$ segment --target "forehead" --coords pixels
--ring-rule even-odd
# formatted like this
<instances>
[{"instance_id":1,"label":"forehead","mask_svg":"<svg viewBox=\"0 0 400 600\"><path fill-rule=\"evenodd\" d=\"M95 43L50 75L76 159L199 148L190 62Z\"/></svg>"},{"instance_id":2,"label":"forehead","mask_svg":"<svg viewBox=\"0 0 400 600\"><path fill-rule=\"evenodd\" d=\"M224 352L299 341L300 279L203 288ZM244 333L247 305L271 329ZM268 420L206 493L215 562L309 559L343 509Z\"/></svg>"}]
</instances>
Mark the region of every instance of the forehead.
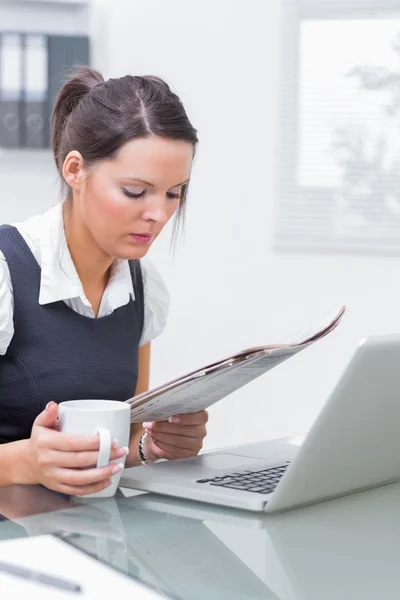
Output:
<instances>
[{"instance_id":1,"label":"forehead","mask_svg":"<svg viewBox=\"0 0 400 600\"><path fill-rule=\"evenodd\" d=\"M122 177L138 178L159 185L173 186L184 181L189 178L193 155L193 147L191 143L179 140L172 140L155 136L138 139L127 142L120 150L112 163L115 173Z\"/></svg>"}]
</instances>

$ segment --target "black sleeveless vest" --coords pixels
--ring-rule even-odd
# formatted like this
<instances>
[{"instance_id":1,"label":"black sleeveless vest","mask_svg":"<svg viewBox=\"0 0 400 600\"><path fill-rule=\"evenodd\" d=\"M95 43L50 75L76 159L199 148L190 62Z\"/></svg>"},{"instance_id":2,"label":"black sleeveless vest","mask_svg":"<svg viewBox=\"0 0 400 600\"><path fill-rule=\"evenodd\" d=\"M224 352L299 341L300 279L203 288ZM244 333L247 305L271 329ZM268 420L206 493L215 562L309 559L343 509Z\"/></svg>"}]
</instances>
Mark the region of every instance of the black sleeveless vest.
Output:
<instances>
[{"instance_id":1,"label":"black sleeveless vest","mask_svg":"<svg viewBox=\"0 0 400 600\"><path fill-rule=\"evenodd\" d=\"M0 357L0 444L30 437L33 421L49 401L61 402L76 399L106 399L123 401L134 395L138 376L138 350L144 321L144 303L143 284L139 261L129 261L136 298L104 318L89 318L78 314L61 301L41 306L38 302L40 289L41 270L29 247L16 228L9 226L0 226L0 249L6 258L11 277L14 296L14 335L6 354Z\"/></svg>"}]
</instances>

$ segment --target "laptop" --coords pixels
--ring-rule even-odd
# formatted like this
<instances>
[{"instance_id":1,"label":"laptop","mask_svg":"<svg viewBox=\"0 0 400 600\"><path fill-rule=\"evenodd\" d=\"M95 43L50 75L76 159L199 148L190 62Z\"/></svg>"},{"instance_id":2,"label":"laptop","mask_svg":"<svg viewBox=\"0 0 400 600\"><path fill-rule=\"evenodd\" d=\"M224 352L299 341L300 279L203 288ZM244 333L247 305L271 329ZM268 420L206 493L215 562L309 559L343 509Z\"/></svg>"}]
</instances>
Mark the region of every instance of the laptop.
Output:
<instances>
[{"instance_id":1,"label":"laptop","mask_svg":"<svg viewBox=\"0 0 400 600\"><path fill-rule=\"evenodd\" d=\"M400 479L400 335L366 337L360 341L343 373L306 437L300 445L292 440L274 440L227 448L205 453L193 458L159 462L125 469L120 486L159 494L252 511L276 512L291 509L389 483Z\"/></svg>"}]
</instances>

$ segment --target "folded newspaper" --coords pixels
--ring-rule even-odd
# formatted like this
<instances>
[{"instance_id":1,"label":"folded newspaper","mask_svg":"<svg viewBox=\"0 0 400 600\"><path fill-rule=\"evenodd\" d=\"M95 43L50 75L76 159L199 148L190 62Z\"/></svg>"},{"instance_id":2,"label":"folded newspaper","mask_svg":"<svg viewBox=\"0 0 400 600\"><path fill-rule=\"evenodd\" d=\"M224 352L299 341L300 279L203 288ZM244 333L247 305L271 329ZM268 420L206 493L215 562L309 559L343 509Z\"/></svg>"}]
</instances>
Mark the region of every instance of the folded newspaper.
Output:
<instances>
[{"instance_id":1,"label":"folded newspaper","mask_svg":"<svg viewBox=\"0 0 400 600\"><path fill-rule=\"evenodd\" d=\"M344 305L336 315L326 319L320 327L310 327L301 335L299 334L287 344L260 346L246 349L216 362L211 363L125 401L131 405L131 423L137 423L166 420L174 415L198 412L207 408L314 343L334 330L341 320L345 310Z\"/></svg>"}]
</instances>

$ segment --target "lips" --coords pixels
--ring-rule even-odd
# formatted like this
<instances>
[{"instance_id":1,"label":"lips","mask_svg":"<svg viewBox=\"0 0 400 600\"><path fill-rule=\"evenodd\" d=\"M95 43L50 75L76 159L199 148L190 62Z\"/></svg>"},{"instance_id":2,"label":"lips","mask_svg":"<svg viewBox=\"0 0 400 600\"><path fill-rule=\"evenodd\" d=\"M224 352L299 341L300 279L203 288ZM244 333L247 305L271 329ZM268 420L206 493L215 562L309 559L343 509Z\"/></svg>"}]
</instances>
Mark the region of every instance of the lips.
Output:
<instances>
[{"instance_id":1,"label":"lips","mask_svg":"<svg viewBox=\"0 0 400 600\"><path fill-rule=\"evenodd\" d=\"M149 243L153 240L154 236L154 234L146 233L131 233L130 236L132 239L139 243L145 244Z\"/></svg>"}]
</instances>

